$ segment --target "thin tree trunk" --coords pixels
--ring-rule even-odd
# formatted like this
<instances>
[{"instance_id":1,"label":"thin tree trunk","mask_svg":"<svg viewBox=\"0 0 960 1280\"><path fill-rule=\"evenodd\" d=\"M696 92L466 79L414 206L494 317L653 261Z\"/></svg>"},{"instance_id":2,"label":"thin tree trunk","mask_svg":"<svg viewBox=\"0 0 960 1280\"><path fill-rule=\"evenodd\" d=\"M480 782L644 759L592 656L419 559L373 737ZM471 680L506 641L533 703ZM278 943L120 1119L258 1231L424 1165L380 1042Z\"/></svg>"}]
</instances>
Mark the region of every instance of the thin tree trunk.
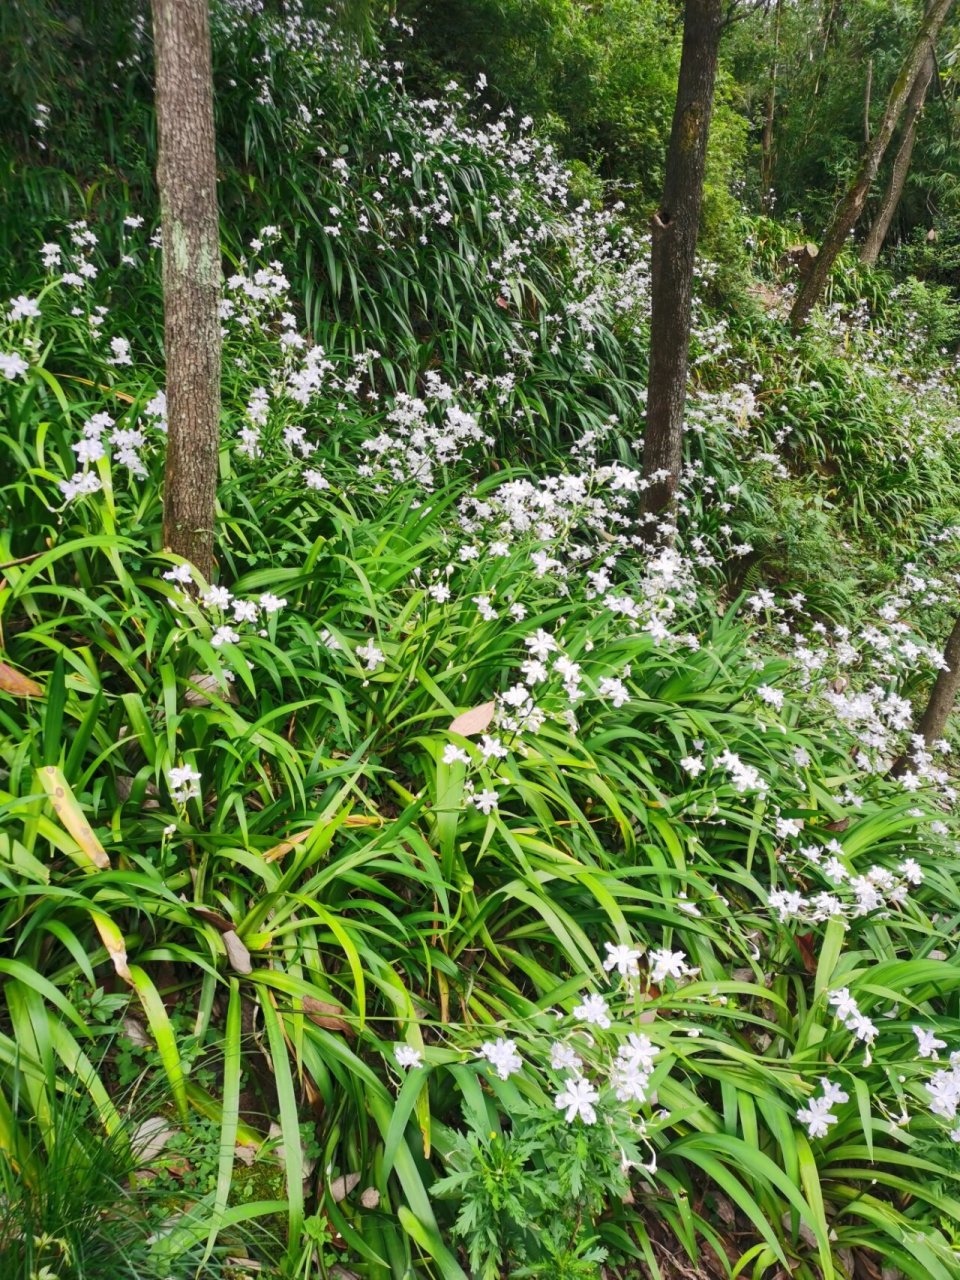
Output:
<instances>
[{"instance_id":1,"label":"thin tree trunk","mask_svg":"<svg viewBox=\"0 0 960 1280\"><path fill-rule=\"evenodd\" d=\"M861 262L870 265L875 264L884 243L904 189L911 162L919 120L934 71L934 57L931 49L913 86L905 111L902 139L894 160L889 182L878 212L867 236L861 254Z\"/></svg>"},{"instance_id":2,"label":"thin tree trunk","mask_svg":"<svg viewBox=\"0 0 960 1280\"><path fill-rule=\"evenodd\" d=\"M864 106L864 140L865 144L869 144L871 137L871 129L870 114L872 94L873 70L873 58L868 61Z\"/></svg>"},{"instance_id":3,"label":"thin tree trunk","mask_svg":"<svg viewBox=\"0 0 960 1280\"><path fill-rule=\"evenodd\" d=\"M857 176L840 203L810 271L802 282L790 316L791 326L795 332L802 328L821 295L834 263L859 217L886 150L922 65L933 47L953 0L932 0L915 39L890 92L879 129L864 153Z\"/></svg>"},{"instance_id":4,"label":"thin tree trunk","mask_svg":"<svg viewBox=\"0 0 960 1280\"><path fill-rule=\"evenodd\" d=\"M837 15L838 5L838 0L830 0L829 9L822 13L821 20L818 24L821 41L821 47L824 51L828 49L833 32L835 19ZM818 61L818 68L813 89L814 99L819 95L826 60L821 57Z\"/></svg>"},{"instance_id":5,"label":"thin tree trunk","mask_svg":"<svg viewBox=\"0 0 960 1280\"><path fill-rule=\"evenodd\" d=\"M152 0L159 149L157 175L161 209L168 435L164 483L163 545L192 562L209 581L213 567L213 543L219 444L220 388L220 330L219 307L221 273L216 174L210 32L207 0Z\"/></svg>"},{"instance_id":6,"label":"thin tree trunk","mask_svg":"<svg viewBox=\"0 0 960 1280\"><path fill-rule=\"evenodd\" d=\"M682 431L691 323L692 284L719 44L722 28L722 0L685 0L683 41L676 102L667 158L663 198L652 220L651 282L652 286L651 339L643 472L649 486L643 494L643 509L648 513L663 512L673 504L682 460Z\"/></svg>"},{"instance_id":7,"label":"thin tree trunk","mask_svg":"<svg viewBox=\"0 0 960 1280\"><path fill-rule=\"evenodd\" d=\"M915 733L922 737L927 747L943 736L948 718L956 703L960 687L960 615L955 621L944 651L945 668L939 671L927 705L916 726ZM895 776L901 776L909 766L909 755L902 755L894 764L890 772Z\"/></svg>"},{"instance_id":8,"label":"thin tree trunk","mask_svg":"<svg viewBox=\"0 0 960 1280\"><path fill-rule=\"evenodd\" d=\"M773 54L763 130L761 142L761 197L764 210L769 209L771 202L774 146L773 141L781 25L783 0L777 0L775 15L774 42Z\"/></svg>"}]
</instances>

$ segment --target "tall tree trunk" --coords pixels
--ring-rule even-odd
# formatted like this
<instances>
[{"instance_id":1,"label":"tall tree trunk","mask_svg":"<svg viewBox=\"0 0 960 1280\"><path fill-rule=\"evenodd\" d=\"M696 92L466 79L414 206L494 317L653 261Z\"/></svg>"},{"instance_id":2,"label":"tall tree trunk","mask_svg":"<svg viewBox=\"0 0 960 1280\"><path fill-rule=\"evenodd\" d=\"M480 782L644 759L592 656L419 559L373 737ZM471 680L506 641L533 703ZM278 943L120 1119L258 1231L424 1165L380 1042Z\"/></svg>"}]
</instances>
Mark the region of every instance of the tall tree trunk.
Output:
<instances>
[{"instance_id":1,"label":"tall tree trunk","mask_svg":"<svg viewBox=\"0 0 960 1280\"><path fill-rule=\"evenodd\" d=\"M902 195L911 162L919 120L934 70L934 57L931 49L913 86L905 111L902 139L893 163L890 179L878 212L866 238L861 254L861 261L869 266L876 263Z\"/></svg>"},{"instance_id":2,"label":"tall tree trunk","mask_svg":"<svg viewBox=\"0 0 960 1280\"><path fill-rule=\"evenodd\" d=\"M871 127L870 114L872 98L873 66L873 60L871 57L868 62L866 85L864 103L864 141L865 145L870 143L871 138Z\"/></svg>"},{"instance_id":3,"label":"tall tree trunk","mask_svg":"<svg viewBox=\"0 0 960 1280\"><path fill-rule=\"evenodd\" d=\"M193 563L209 581L213 567L213 543L219 444L220 388L220 300L221 270L216 173L210 29L207 0L152 0L159 149L157 175L161 209L168 439L165 468L163 537L165 546Z\"/></svg>"},{"instance_id":4,"label":"tall tree trunk","mask_svg":"<svg viewBox=\"0 0 960 1280\"><path fill-rule=\"evenodd\" d=\"M840 203L810 271L802 282L790 316L791 326L795 332L803 327L813 307L819 299L834 263L859 217L888 145L909 97L921 67L933 47L953 0L932 0L918 32L889 94L880 127L864 153L857 176Z\"/></svg>"},{"instance_id":5,"label":"tall tree trunk","mask_svg":"<svg viewBox=\"0 0 960 1280\"><path fill-rule=\"evenodd\" d=\"M774 40L773 54L761 144L761 197L763 208L767 211L771 205L774 147L774 126L782 13L782 0L777 0L775 15Z\"/></svg>"},{"instance_id":6,"label":"tall tree trunk","mask_svg":"<svg viewBox=\"0 0 960 1280\"><path fill-rule=\"evenodd\" d=\"M839 0L829 0L829 5L825 4L818 22L818 34L820 38L820 48L825 51L829 48L840 6ZM813 89L814 98L819 96L826 60L822 57L817 60L817 73Z\"/></svg>"},{"instance_id":7,"label":"tall tree trunk","mask_svg":"<svg viewBox=\"0 0 960 1280\"><path fill-rule=\"evenodd\" d=\"M916 726L915 733L922 737L927 747L943 736L948 718L956 703L960 687L960 615L955 621L944 651L945 668L939 671L927 705ZM891 772L894 776L902 775L909 768L909 755L903 755L894 763Z\"/></svg>"},{"instance_id":8,"label":"tall tree trunk","mask_svg":"<svg viewBox=\"0 0 960 1280\"><path fill-rule=\"evenodd\" d=\"M663 512L673 504L682 460L682 432L691 323L692 284L719 44L722 28L722 0L685 0L683 39L676 101L667 158L663 198L652 220L651 288L652 292L650 362L642 474L650 482L641 500L646 513Z\"/></svg>"}]
</instances>

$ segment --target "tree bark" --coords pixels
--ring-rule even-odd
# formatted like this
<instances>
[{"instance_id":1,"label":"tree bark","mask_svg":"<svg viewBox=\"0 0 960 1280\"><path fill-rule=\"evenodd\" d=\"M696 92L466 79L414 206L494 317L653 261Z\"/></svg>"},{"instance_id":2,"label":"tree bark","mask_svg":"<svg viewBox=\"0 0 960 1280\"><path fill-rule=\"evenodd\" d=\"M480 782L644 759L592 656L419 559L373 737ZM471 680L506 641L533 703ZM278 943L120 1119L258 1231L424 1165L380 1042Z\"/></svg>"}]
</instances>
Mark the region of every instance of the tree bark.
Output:
<instances>
[{"instance_id":1,"label":"tree bark","mask_svg":"<svg viewBox=\"0 0 960 1280\"><path fill-rule=\"evenodd\" d=\"M873 60L871 57L868 62L864 104L864 143L869 144L871 137L871 128L870 115L872 95L873 69Z\"/></svg>"},{"instance_id":2,"label":"tree bark","mask_svg":"<svg viewBox=\"0 0 960 1280\"><path fill-rule=\"evenodd\" d=\"M902 139L893 163L890 179L878 212L866 238L861 254L861 262L870 265L875 265L903 193L911 162L919 120L934 71L934 57L931 49L914 84L905 109Z\"/></svg>"},{"instance_id":3,"label":"tree bark","mask_svg":"<svg viewBox=\"0 0 960 1280\"><path fill-rule=\"evenodd\" d=\"M209 582L213 567L213 545L219 446L220 390L220 301L221 268L217 196L210 29L207 0L152 0L159 148L157 174L161 211L168 437L165 467L163 537L165 547L193 563Z\"/></svg>"},{"instance_id":4,"label":"tree bark","mask_svg":"<svg viewBox=\"0 0 960 1280\"><path fill-rule=\"evenodd\" d=\"M776 1L773 55L765 114L764 126L761 141L761 198L763 210L769 210L771 203L774 149L774 127L779 54L783 0Z\"/></svg>"},{"instance_id":5,"label":"tree bark","mask_svg":"<svg viewBox=\"0 0 960 1280\"><path fill-rule=\"evenodd\" d=\"M652 220L651 288L652 292L650 360L642 474L649 483L642 496L643 510L649 514L664 512L673 505L682 461L682 432L691 323L692 283L720 37L723 25L722 0L685 0L683 39L676 101L667 158L663 198Z\"/></svg>"},{"instance_id":6,"label":"tree bark","mask_svg":"<svg viewBox=\"0 0 960 1280\"><path fill-rule=\"evenodd\" d=\"M946 667L939 671L927 705L916 726L915 733L922 737L927 747L943 736L948 718L955 705L960 688L960 614L955 621L944 651ZM909 766L909 755L902 755L894 764L890 772L895 776L901 776Z\"/></svg>"},{"instance_id":7,"label":"tree bark","mask_svg":"<svg viewBox=\"0 0 960 1280\"><path fill-rule=\"evenodd\" d=\"M882 120L876 134L864 153L857 176L840 202L831 224L825 234L820 251L810 273L802 283L790 314L791 326L795 333L802 328L821 295L833 265L863 209L868 193L923 63L933 47L953 0L932 0L915 39L888 96Z\"/></svg>"},{"instance_id":8,"label":"tree bark","mask_svg":"<svg viewBox=\"0 0 960 1280\"><path fill-rule=\"evenodd\" d=\"M821 49L825 51L829 48L840 6L837 0L830 0L829 9L825 4L818 23L818 32L820 37ZM824 68L827 61L822 57L817 60L817 73L813 89L814 98L819 96Z\"/></svg>"}]
</instances>

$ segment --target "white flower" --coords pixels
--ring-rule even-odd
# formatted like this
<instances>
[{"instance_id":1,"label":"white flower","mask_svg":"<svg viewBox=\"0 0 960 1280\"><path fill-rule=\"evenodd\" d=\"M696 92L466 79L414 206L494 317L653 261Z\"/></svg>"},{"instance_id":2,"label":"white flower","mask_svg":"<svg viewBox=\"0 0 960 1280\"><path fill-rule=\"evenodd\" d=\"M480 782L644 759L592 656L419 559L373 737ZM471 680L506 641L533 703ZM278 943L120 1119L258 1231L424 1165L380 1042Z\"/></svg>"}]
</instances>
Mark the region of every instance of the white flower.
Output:
<instances>
[{"instance_id":1,"label":"white flower","mask_svg":"<svg viewBox=\"0 0 960 1280\"><path fill-rule=\"evenodd\" d=\"M199 783L201 776L199 772L190 765L170 767L167 774L168 783L174 802L185 803L190 799L200 795Z\"/></svg>"},{"instance_id":2,"label":"white flower","mask_svg":"<svg viewBox=\"0 0 960 1280\"><path fill-rule=\"evenodd\" d=\"M913 1024L912 1030L917 1038L918 1044L917 1052L920 1058L931 1058L936 1061L939 1057L937 1050L946 1047L946 1042L937 1038L934 1032Z\"/></svg>"},{"instance_id":3,"label":"white flower","mask_svg":"<svg viewBox=\"0 0 960 1280\"><path fill-rule=\"evenodd\" d=\"M269 592L261 594L259 601L260 606L266 614L270 615L280 611L287 605L287 599L279 597L272 593Z\"/></svg>"},{"instance_id":4,"label":"white flower","mask_svg":"<svg viewBox=\"0 0 960 1280\"><path fill-rule=\"evenodd\" d=\"M669 977L677 979L694 974L698 971L689 967L686 962L686 954L682 951L673 952L668 949L658 949L649 953L648 958L650 965L650 977L652 982L659 984Z\"/></svg>"},{"instance_id":5,"label":"white flower","mask_svg":"<svg viewBox=\"0 0 960 1280\"><path fill-rule=\"evenodd\" d=\"M105 449L101 439L93 437L87 437L80 440L71 445L71 449L76 453L78 463L86 465L105 456Z\"/></svg>"},{"instance_id":6,"label":"white flower","mask_svg":"<svg viewBox=\"0 0 960 1280\"><path fill-rule=\"evenodd\" d=\"M497 809L499 796L495 790L489 789L484 789L469 796L467 800L485 815L489 815L493 809Z\"/></svg>"},{"instance_id":7,"label":"white flower","mask_svg":"<svg viewBox=\"0 0 960 1280\"><path fill-rule=\"evenodd\" d=\"M828 1003L835 1008L837 1017L844 1021L858 1015L859 1009L856 1001L852 996L848 988L844 987L828 994Z\"/></svg>"},{"instance_id":8,"label":"white flower","mask_svg":"<svg viewBox=\"0 0 960 1280\"><path fill-rule=\"evenodd\" d=\"M680 764L683 769L694 778L704 771L705 765L702 757L696 756L687 756L680 759Z\"/></svg>"},{"instance_id":9,"label":"white flower","mask_svg":"<svg viewBox=\"0 0 960 1280\"><path fill-rule=\"evenodd\" d=\"M947 1071L939 1068L925 1086L930 1098L929 1109L934 1114L950 1120L955 1118L960 1101L960 1077L955 1070Z\"/></svg>"},{"instance_id":10,"label":"white flower","mask_svg":"<svg viewBox=\"0 0 960 1280\"><path fill-rule=\"evenodd\" d=\"M632 1101L642 1103L646 1102L649 1083L649 1073L632 1060L619 1057L611 1066L610 1075L610 1084L614 1089L618 1100L625 1102Z\"/></svg>"},{"instance_id":11,"label":"white flower","mask_svg":"<svg viewBox=\"0 0 960 1280\"><path fill-rule=\"evenodd\" d=\"M67 502L71 501L78 497L87 496L100 491L102 487L102 482L100 478L95 472L85 471L76 473L70 479L57 482Z\"/></svg>"},{"instance_id":12,"label":"white flower","mask_svg":"<svg viewBox=\"0 0 960 1280\"><path fill-rule=\"evenodd\" d=\"M444 749L442 757L442 763L446 765L452 765L456 763L461 763L468 766L471 762L470 757L466 751L452 743L448 743Z\"/></svg>"},{"instance_id":13,"label":"white flower","mask_svg":"<svg viewBox=\"0 0 960 1280\"><path fill-rule=\"evenodd\" d=\"M113 353L112 357L108 358L106 363L117 366L124 365L132 365L132 360L130 354L130 345L129 341L121 337L116 337L110 340L111 349Z\"/></svg>"},{"instance_id":14,"label":"white flower","mask_svg":"<svg viewBox=\"0 0 960 1280\"><path fill-rule=\"evenodd\" d=\"M532 656L545 662L550 652L557 650L558 646L553 637L542 629L538 629L534 635L525 637L524 643L531 652Z\"/></svg>"},{"instance_id":15,"label":"white flower","mask_svg":"<svg viewBox=\"0 0 960 1280\"><path fill-rule=\"evenodd\" d=\"M22 294L10 301L9 320L14 321L24 318L35 318L40 316L41 312L40 307L37 301Z\"/></svg>"},{"instance_id":16,"label":"white flower","mask_svg":"<svg viewBox=\"0 0 960 1280\"><path fill-rule=\"evenodd\" d=\"M395 1058L398 1066L404 1069L415 1068L422 1066L423 1060L422 1055L419 1050L405 1044L396 1045L395 1052Z\"/></svg>"},{"instance_id":17,"label":"white flower","mask_svg":"<svg viewBox=\"0 0 960 1280\"><path fill-rule=\"evenodd\" d=\"M824 1101L832 1107L833 1105L845 1103L849 1100L849 1095L838 1085L831 1082L828 1078L822 1077L819 1082L824 1096Z\"/></svg>"},{"instance_id":18,"label":"white flower","mask_svg":"<svg viewBox=\"0 0 960 1280\"><path fill-rule=\"evenodd\" d=\"M545 681L548 677L548 670L545 664L541 660L534 658L529 658L522 662L520 667L527 685L533 685Z\"/></svg>"},{"instance_id":19,"label":"white flower","mask_svg":"<svg viewBox=\"0 0 960 1280\"><path fill-rule=\"evenodd\" d=\"M189 563L184 563L173 567L162 575L163 579L182 585L188 585L193 582L192 567Z\"/></svg>"},{"instance_id":20,"label":"white flower","mask_svg":"<svg viewBox=\"0 0 960 1280\"><path fill-rule=\"evenodd\" d=\"M609 698L615 708L620 708L630 700L630 692L620 678L605 677L599 681L598 690L600 696Z\"/></svg>"},{"instance_id":21,"label":"white flower","mask_svg":"<svg viewBox=\"0 0 960 1280\"><path fill-rule=\"evenodd\" d=\"M521 684L516 684L504 692L501 696L502 701L507 705L517 708L527 706L531 701L529 691L525 685Z\"/></svg>"},{"instance_id":22,"label":"white flower","mask_svg":"<svg viewBox=\"0 0 960 1280\"><path fill-rule=\"evenodd\" d=\"M836 857L830 857L823 865L824 874L835 884L839 884L844 880L848 878L848 872L840 860Z\"/></svg>"},{"instance_id":23,"label":"white flower","mask_svg":"<svg viewBox=\"0 0 960 1280\"><path fill-rule=\"evenodd\" d=\"M355 649L357 656L363 659L368 671L373 671L385 662L385 654L371 641L364 645L358 645Z\"/></svg>"},{"instance_id":24,"label":"white flower","mask_svg":"<svg viewBox=\"0 0 960 1280\"><path fill-rule=\"evenodd\" d=\"M837 1123L837 1117L833 1115L830 1109L832 1103L826 1098L813 1098L807 1108L798 1109L796 1116L807 1128L808 1136L815 1138L824 1137L828 1134L830 1125Z\"/></svg>"},{"instance_id":25,"label":"white flower","mask_svg":"<svg viewBox=\"0 0 960 1280\"><path fill-rule=\"evenodd\" d=\"M201 598L204 605L209 608L218 608L223 609L228 607L232 599L231 593L224 587L215 584L209 587Z\"/></svg>"},{"instance_id":26,"label":"white flower","mask_svg":"<svg viewBox=\"0 0 960 1280\"><path fill-rule=\"evenodd\" d=\"M859 1012L845 1023L846 1028L852 1032L859 1039L870 1045L878 1034L877 1028L871 1020Z\"/></svg>"},{"instance_id":27,"label":"white flower","mask_svg":"<svg viewBox=\"0 0 960 1280\"><path fill-rule=\"evenodd\" d=\"M500 1079L507 1080L511 1075L520 1071L523 1065L522 1059L517 1051L515 1041L508 1039L500 1038L495 1041L487 1041L482 1044L479 1053L495 1070Z\"/></svg>"},{"instance_id":28,"label":"white flower","mask_svg":"<svg viewBox=\"0 0 960 1280\"><path fill-rule=\"evenodd\" d=\"M255 623L258 617L258 609L256 604L252 601L235 599L232 606L233 610L234 620L238 623L248 622Z\"/></svg>"},{"instance_id":29,"label":"white flower","mask_svg":"<svg viewBox=\"0 0 960 1280\"><path fill-rule=\"evenodd\" d=\"M557 1071L580 1072L582 1065L581 1060L572 1047L561 1041L555 1041L551 1048L550 1064L552 1069Z\"/></svg>"},{"instance_id":30,"label":"white flower","mask_svg":"<svg viewBox=\"0 0 960 1280\"><path fill-rule=\"evenodd\" d=\"M779 839L788 839L799 835L803 828L804 824L803 819L793 819L778 817L776 820L776 834Z\"/></svg>"},{"instance_id":31,"label":"white flower","mask_svg":"<svg viewBox=\"0 0 960 1280\"><path fill-rule=\"evenodd\" d=\"M230 626L224 625L216 628L211 638L211 647L218 648L226 644L234 644L239 642L240 638L239 634Z\"/></svg>"},{"instance_id":32,"label":"white flower","mask_svg":"<svg viewBox=\"0 0 960 1280\"><path fill-rule=\"evenodd\" d=\"M606 942L607 955L603 963L604 970L609 972L615 969L622 976L636 975L639 971L638 962L641 954L639 950L623 945L616 945Z\"/></svg>"},{"instance_id":33,"label":"white flower","mask_svg":"<svg viewBox=\"0 0 960 1280\"><path fill-rule=\"evenodd\" d=\"M508 755L508 751L499 738L484 734L481 739L480 746L481 753L485 761L491 758L504 758Z\"/></svg>"},{"instance_id":34,"label":"white flower","mask_svg":"<svg viewBox=\"0 0 960 1280\"><path fill-rule=\"evenodd\" d=\"M644 1034L630 1033L626 1043L619 1048L618 1057L619 1061L632 1063L639 1069L646 1072L651 1071L655 1061L661 1050Z\"/></svg>"},{"instance_id":35,"label":"white flower","mask_svg":"<svg viewBox=\"0 0 960 1280\"><path fill-rule=\"evenodd\" d=\"M579 1116L585 1124L592 1124L596 1122L597 1115L595 1105L599 1098L599 1092L589 1081L568 1076L563 1088L555 1098L556 1109L565 1110L566 1122L571 1123Z\"/></svg>"},{"instance_id":36,"label":"white flower","mask_svg":"<svg viewBox=\"0 0 960 1280\"><path fill-rule=\"evenodd\" d=\"M18 353L0 353L0 371L6 379L11 380L26 373L29 367L27 361Z\"/></svg>"},{"instance_id":37,"label":"white flower","mask_svg":"<svg viewBox=\"0 0 960 1280\"><path fill-rule=\"evenodd\" d=\"M602 995L592 994L585 997L582 1003L573 1009L573 1016L591 1025L595 1025L605 1029L609 1028L612 1024L608 1009L607 1003Z\"/></svg>"},{"instance_id":38,"label":"white flower","mask_svg":"<svg viewBox=\"0 0 960 1280\"><path fill-rule=\"evenodd\" d=\"M756 691L761 700L777 709L781 709L783 705L785 696L783 691L768 685L760 685Z\"/></svg>"}]
</instances>

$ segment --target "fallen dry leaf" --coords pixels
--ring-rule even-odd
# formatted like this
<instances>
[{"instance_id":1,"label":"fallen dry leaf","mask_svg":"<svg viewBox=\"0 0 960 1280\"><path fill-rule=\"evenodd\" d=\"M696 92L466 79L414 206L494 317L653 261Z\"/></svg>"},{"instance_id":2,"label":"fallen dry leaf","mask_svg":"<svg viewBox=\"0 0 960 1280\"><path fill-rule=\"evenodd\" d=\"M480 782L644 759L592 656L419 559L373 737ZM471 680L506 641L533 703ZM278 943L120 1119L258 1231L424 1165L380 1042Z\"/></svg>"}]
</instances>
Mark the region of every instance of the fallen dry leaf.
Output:
<instances>
[{"instance_id":1,"label":"fallen dry leaf","mask_svg":"<svg viewBox=\"0 0 960 1280\"><path fill-rule=\"evenodd\" d=\"M232 684L228 681L223 681L214 673L192 672L188 678L188 685L183 696L185 704L191 707L211 706L214 698L234 704L238 702L238 696Z\"/></svg>"},{"instance_id":2,"label":"fallen dry leaf","mask_svg":"<svg viewBox=\"0 0 960 1280\"><path fill-rule=\"evenodd\" d=\"M39 697L43 695L43 689L35 682L14 669L4 662L0 662L0 690L16 697Z\"/></svg>"},{"instance_id":3,"label":"fallen dry leaf","mask_svg":"<svg viewBox=\"0 0 960 1280\"><path fill-rule=\"evenodd\" d=\"M448 726L448 731L458 733L464 736L469 736L484 732L489 726L493 718L496 703L492 700L458 715Z\"/></svg>"},{"instance_id":4,"label":"fallen dry leaf","mask_svg":"<svg viewBox=\"0 0 960 1280\"><path fill-rule=\"evenodd\" d=\"M157 1115L143 1120L137 1127L132 1136L132 1146L138 1160L146 1165L152 1163L176 1134L179 1130L163 1116Z\"/></svg>"},{"instance_id":5,"label":"fallen dry leaf","mask_svg":"<svg viewBox=\"0 0 960 1280\"><path fill-rule=\"evenodd\" d=\"M227 929L222 936L228 960L235 972L246 975L252 973L252 965L249 952L247 948L233 929Z\"/></svg>"},{"instance_id":6,"label":"fallen dry leaf","mask_svg":"<svg viewBox=\"0 0 960 1280\"><path fill-rule=\"evenodd\" d=\"M190 909L199 917L212 924L223 933L234 930L234 922L221 914L208 909L190 904Z\"/></svg>"},{"instance_id":7,"label":"fallen dry leaf","mask_svg":"<svg viewBox=\"0 0 960 1280\"><path fill-rule=\"evenodd\" d=\"M360 1181L360 1173L351 1173L335 1178L330 1182L329 1187L331 1197L337 1204L354 1190Z\"/></svg>"},{"instance_id":8,"label":"fallen dry leaf","mask_svg":"<svg viewBox=\"0 0 960 1280\"><path fill-rule=\"evenodd\" d=\"M340 1005L326 1002L310 996L303 996L302 1001L303 1011L314 1024L328 1030L340 1032L349 1035L354 1034L352 1026L341 1016L343 1011Z\"/></svg>"},{"instance_id":9,"label":"fallen dry leaf","mask_svg":"<svg viewBox=\"0 0 960 1280\"><path fill-rule=\"evenodd\" d=\"M153 1041L147 1033L144 1024L138 1019L129 1015L122 1020L122 1033L134 1046L142 1048L153 1048Z\"/></svg>"}]
</instances>

